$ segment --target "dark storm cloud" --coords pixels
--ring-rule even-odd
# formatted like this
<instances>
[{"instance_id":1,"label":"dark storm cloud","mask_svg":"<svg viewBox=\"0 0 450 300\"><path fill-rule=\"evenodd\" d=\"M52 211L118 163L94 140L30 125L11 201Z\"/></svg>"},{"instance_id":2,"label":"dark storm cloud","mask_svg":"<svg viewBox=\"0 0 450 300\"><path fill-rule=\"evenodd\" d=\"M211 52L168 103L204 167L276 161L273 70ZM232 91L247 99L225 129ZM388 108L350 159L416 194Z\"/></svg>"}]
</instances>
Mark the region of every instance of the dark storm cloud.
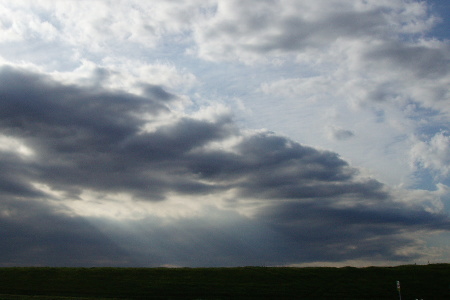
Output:
<instances>
[{"instance_id":1,"label":"dark storm cloud","mask_svg":"<svg viewBox=\"0 0 450 300\"><path fill-rule=\"evenodd\" d=\"M233 265L266 263L281 264L319 260L326 261L369 258L377 255L387 259L408 259L415 255L401 256L396 251L401 247L418 243L406 234L421 231L449 230L448 216L428 213L422 207L398 203L382 183L371 179L360 179L357 171L335 153L301 145L286 138L269 132L245 133L238 129L228 114L202 119L187 116L175 118L164 104L169 98L162 89L154 85L152 96L143 97L95 88L64 85L41 75L4 67L0 73L0 134L20 140L35 153L27 158L11 150L0 151L0 219L2 236L9 236L0 242L3 264L99 265L103 256L105 265L134 265L176 263L187 265ZM225 199L230 211L213 208L213 213L193 219L184 218L168 221L145 218L140 221L108 221L92 218L69 217L60 206L70 201L83 201L79 195L84 190L92 190L103 194L125 192L140 200L162 201L174 193L180 196L209 194L212 208L225 191L233 191L235 199ZM239 215L240 205L249 199L262 204L251 218ZM209 147L210 143L237 137L235 146ZM37 183L59 192L61 196L46 193ZM155 125L152 130L142 131L145 124ZM163 118L165 122L157 123L158 118ZM112 241L121 241L120 247Z\"/></svg>"},{"instance_id":2,"label":"dark storm cloud","mask_svg":"<svg viewBox=\"0 0 450 300\"><path fill-rule=\"evenodd\" d=\"M279 203L263 208L251 219L229 211L209 210L205 215L184 219L177 219L169 223L156 219L139 220L134 224L127 224L127 228L141 228L135 237L132 231L124 230L117 226L112 225L108 231L114 231L123 241L127 241L125 248L127 253L138 254L132 256L142 258L142 263L167 262L182 266L232 266L255 265L282 265L300 262L362 260L374 260L408 261L421 258L418 252L402 253L401 249L421 246L414 238L407 233L422 232L430 232L449 229L449 223L446 215L437 215L423 211L420 207L410 208L400 204L393 204L389 201L379 206L370 207L363 201L354 199L359 205L352 207L334 207L331 201L296 201Z\"/></svg>"},{"instance_id":3,"label":"dark storm cloud","mask_svg":"<svg viewBox=\"0 0 450 300\"><path fill-rule=\"evenodd\" d=\"M10 180L9 188L18 187L20 182L32 181L45 183L59 190L75 193L85 188L103 191L126 191L148 200L161 200L169 190L183 193L205 193L233 187L239 189L242 195L270 198L292 198L327 197L349 193L374 193L372 184L351 182L355 171L334 153L320 151L294 143L286 138L267 133L248 135L235 147L234 152L205 150L194 151L213 141L219 141L238 133L229 116L221 116L212 121L199 120L186 117L178 119L151 132L141 132L145 121L137 115L144 112L154 116L169 111L156 97L150 99L119 93L61 85L36 75L5 69L2 73L0 112L0 126L3 134L23 139L36 153L36 160L15 162L14 168L23 168L17 174L15 186ZM201 183L199 179L210 179L210 184Z\"/></svg>"},{"instance_id":4,"label":"dark storm cloud","mask_svg":"<svg viewBox=\"0 0 450 300\"><path fill-rule=\"evenodd\" d=\"M379 201L374 205L368 205L363 199L354 199L355 206L336 206L328 201L295 202L283 203L262 211L258 218L268 221L268 226L297 242L301 244L302 254L308 254L311 260L326 261L338 261L350 259L360 259L381 256L391 260L406 260L414 258L416 254L400 254L396 251L406 246L417 246L416 241L403 233L408 232L430 231L439 230L450 230L450 224L447 216L443 214L436 214L424 211L421 207L408 207L403 204L386 201Z\"/></svg>"},{"instance_id":5,"label":"dark storm cloud","mask_svg":"<svg viewBox=\"0 0 450 300\"><path fill-rule=\"evenodd\" d=\"M218 182L226 180L237 181L232 186L239 189L242 197L255 197L271 199L286 199L321 198L336 197L348 194L355 194L366 197L385 198L381 183L371 180L359 182L353 180L357 171L351 167L335 153L325 151L321 151L295 143L285 138L269 133L260 133L248 137L235 147L238 152L234 154L208 153L199 156L190 156L190 169L203 179L217 180Z\"/></svg>"},{"instance_id":6,"label":"dark storm cloud","mask_svg":"<svg viewBox=\"0 0 450 300\"><path fill-rule=\"evenodd\" d=\"M142 98L123 93L113 93L102 90L84 89L74 86L65 86L39 76L5 68L1 76L0 126L3 134L23 139L37 154L37 160L30 162L17 162L16 168L23 167L25 171L19 176L34 181L43 181L60 190L90 188L102 190L125 190L139 195L144 193L148 199L163 197L162 192L173 189L189 190L201 190L200 186L176 175L179 170L184 170L183 155L193 148L228 135L227 119L218 120L214 123L186 118L181 119L152 133L141 133L141 127L146 123L137 115L144 112L154 116L169 111L161 102L167 100L166 94L160 95L162 99L156 97L162 89L151 98ZM172 171L172 178L166 181L163 175L165 169L168 177Z\"/></svg>"},{"instance_id":7,"label":"dark storm cloud","mask_svg":"<svg viewBox=\"0 0 450 300\"><path fill-rule=\"evenodd\" d=\"M0 255L0 266L78 266L133 265L133 258L116 245L83 218L66 216L55 212L54 207L33 201L25 201L18 199L1 197L0 202Z\"/></svg>"}]
</instances>

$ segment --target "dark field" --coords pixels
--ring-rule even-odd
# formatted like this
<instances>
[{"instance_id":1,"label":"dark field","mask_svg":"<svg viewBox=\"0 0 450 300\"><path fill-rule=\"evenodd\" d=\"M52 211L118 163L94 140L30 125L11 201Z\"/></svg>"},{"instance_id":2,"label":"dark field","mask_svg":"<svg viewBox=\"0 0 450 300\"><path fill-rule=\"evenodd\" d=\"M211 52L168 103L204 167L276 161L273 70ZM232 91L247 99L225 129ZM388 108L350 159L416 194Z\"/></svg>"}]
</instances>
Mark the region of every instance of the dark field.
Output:
<instances>
[{"instance_id":1,"label":"dark field","mask_svg":"<svg viewBox=\"0 0 450 300\"><path fill-rule=\"evenodd\" d=\"M0 268L0 299L118 299L328 299L399 299L396 284L397 279L401 282L402 300L415 299L450 299L450 264L434 264L430 265L411 265L394 267L342 268L289 268L267 267L217 268L42 268Z\"/></svg>"}]
</instances>

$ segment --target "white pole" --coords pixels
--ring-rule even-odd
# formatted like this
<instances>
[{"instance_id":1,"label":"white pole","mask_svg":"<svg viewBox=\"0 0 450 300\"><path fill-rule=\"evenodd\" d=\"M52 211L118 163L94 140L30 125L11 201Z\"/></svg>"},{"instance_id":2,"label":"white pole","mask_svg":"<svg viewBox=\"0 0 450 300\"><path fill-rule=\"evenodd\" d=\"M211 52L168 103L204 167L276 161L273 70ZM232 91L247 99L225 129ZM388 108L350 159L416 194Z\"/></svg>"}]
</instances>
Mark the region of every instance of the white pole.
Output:
<instances>
[{"instance_id":1,"label":"white pole","mask_svg":"<svg viewBox=\"0 0 450 300\"><path fill-rule=\"evenodd\" d=\"M397 283L397 288L399 296L399 300L401 300L401 294L400 285L400 281L395 282Z\"/></svg>"}]
</instances>

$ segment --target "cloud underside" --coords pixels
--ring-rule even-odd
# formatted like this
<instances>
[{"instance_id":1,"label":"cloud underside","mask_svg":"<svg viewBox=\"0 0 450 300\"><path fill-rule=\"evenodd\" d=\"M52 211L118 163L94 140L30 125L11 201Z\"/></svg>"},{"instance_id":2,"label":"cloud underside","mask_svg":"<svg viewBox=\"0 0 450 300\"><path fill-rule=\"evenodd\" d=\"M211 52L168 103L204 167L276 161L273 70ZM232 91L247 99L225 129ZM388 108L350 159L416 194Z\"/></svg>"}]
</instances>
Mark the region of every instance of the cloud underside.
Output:
<instances>
[{"instance_id":1,"label":"cloud underside","mask_svg":"<svg viewBox=\"0 0 450 300\"><path fill-rule=\"evenodd\" d=\"M300 262L363 259L406 261L420 256L420 235L449 229L449 221L446 216L423 206L418 199L409 202L401 201L401 195L414 198L414 194L405 191L394 193L378 181L360 176L357 171L335 153L302 145L277 134L264 131L244 131L235 124L231 114L211 109L189 115L174 112L170 104L178 98L156 85L149 86L145 97L116 90L62 84L47 76L5 66L0 73L0 167L0 232L7 237L0 242L0 265L160 265L164 264L197 265L291 264ZM83 207L84 203L96 205L106 211L112 206L131 205L147 207L144 212L116 217L84 212L73 207ZM192 214L160 216L165 206L175 200L183 207L193 207ZM337 132L345 137L350 137L349 132Z\"/></svg>"}]
</instances>

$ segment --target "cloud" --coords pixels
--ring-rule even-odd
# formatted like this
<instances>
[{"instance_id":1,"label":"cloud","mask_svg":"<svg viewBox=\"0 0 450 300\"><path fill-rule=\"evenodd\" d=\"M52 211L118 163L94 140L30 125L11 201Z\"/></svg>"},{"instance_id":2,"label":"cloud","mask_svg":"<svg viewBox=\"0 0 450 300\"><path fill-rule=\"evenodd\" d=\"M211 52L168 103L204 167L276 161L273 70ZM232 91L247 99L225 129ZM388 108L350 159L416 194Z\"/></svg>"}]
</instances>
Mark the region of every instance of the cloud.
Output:
<instances>
[{"instance_id":1,"label":"cloud","mask_svg":"<svg viewBox=\"0 0 450 300\"><path fill-rule=\"evenodd\" d=\"M61 188L68 186L90 187L96 189L125 189L138 194L145 191L148 199L163 197L164 190L179 190L183 192L204 192L220 187L225 188L230 183L218 184L214 182L216 178L230 182L238 180L233 186L246 194L252 195L269 193L270 197L280 197L281 185L285 197L301 197L305 194L346 192L343 184L327 192L316 187L315 183L326 182L336 183L348 181L354 171L334 153L320 151L294 143L285 138L267 133L244 135L239 133L230 116L219 115L211 121L184 116L149 130L144 126L150 126L162 115L171 113L166 105L168 94L160 87L151 87L158 92L152 94L153 98L145 98L129 94L62 85L40 76L4 68L2 74L2 102L1 123L4 134L20 139L37 154L31 166L38 175L32 181L48 180ZM208 144L231 138L237 134L242 135L242 140L234 146L232 152L208 150ZM211 179L211 184L200 183ZM303 182L298 182L296 178L303 178Z\"/></svg>"},{"instance_id":2,"label":"cloud","mask_svg":"<svg viewBox=\"0 0 450 300\"><path fill-rule=\"evenodd\" d=\"M341 129L341 128L332 127L330 128L329 129L329 134L332 139L341 140L346 140L352 138L355 134L350 130Z\"/></svg>"},{"instance_id":3,"label":"cloud","mask_svg":"<svg viewBox=\"0 0 450 300\"><path fill-rule=\"evenodd\" d=\"M404 230L417 233L426 227L426 231L448 226L445 215L439 216L427 213L420 209L407 209L402 205L396 205L389 201L380 201L374 208L363 204L352 207L338 208L326 203L309 202L299 203L284 203L264 212L260 217L270 223L271 227L288 236L294 241L298 241L300 251L298 255L303 256L304 260L315 261L343 261L354 258L363 259L370 257L375 258L379 256L389 260L399 260L420 258L417 252L406 255L401 255L401 250L407 247L419 248L419 244L413 239L407 237Z\"/></svg>"},{"instance_id":4,"label":"cloud","mask_svg":"<svg viewBox=\"0 0 450 300\"><path fill-rule=\"evenodd\" d=\"M244 3L237 1L218 1L217 10L211 18L207 18L195 28L194 35L200 57L212 60L228 60L235 59L248 63L262 59L268 55L274 57L286 54L292 54L309 49L317 49L328 47L339 40L372 39L383 38L395 31L399 34L406 33L417 33L429 29L436 20L427 15L426 6L422 3L405 3L401 1L358 1L343 3L339 1L317 1L305 3L300 3L296 1L282 0L284 1L248 1Z\"/></svg>"},{"instance_id":5,"label":"cloud","mask_svg":"<svg viewBox=\"0 0 450 300\"><path fill-rule=\"evenodd\" d=\"M0 27L0 43L2 47L2 57L13 63L32 62L50 71L72 70L78 67L81 59L98 62L107 57L137 59L145 57L147 64L150 55L169 40L171 41L170 52L190 44L189 35L193 23L209 12L211 5L211 1L172 1L166 2L116 1L112 6L110 1L99 0L78 3L71 1L41 1L31 4L27 1L20 0L13 3L0 2L2 23Z\"/></svg>"},{"instance_id":6,"label":"cloud","mask_svg":"<svg viewBox=\"0 0 450 300\"><path fill-rule=\"evenodd\" d=\"M1 264L99 265L224 265L257 264L262 261L272 264L289 264L314 260L327 261L380 258L401 261L419 257L420 239L416 236L422 232L432 233L449 230L449 221L439 205L439 199L424 204L414 194L408 196L415 201L403 202L399 200L408 192L396 193L379 181L361 176L358 171L335 153L303 145L271 132L239 129L229 112L211 109L189 114L172 111L166 103L176 96L157 84L148 86L149 92L143 96L90 85L86 86L63 84L46 75L3 66L0 73L0 134L6 145L0 148L0 163L3 171L0 177L0 220L3 230L16 242L4 248ZM401 255L405 245L416 250ZM65 256L64 250L69 249L70 259Z\"/></svg>"},{"instance_id":7,"label":"cloud","mask_svg":"<svg viewBox=\"0 0 450 300\"><path fill-rule=\"evenodd\" d=\"M414 164L418 166L432 170L438 177L448 177L450 170L450 138L447 132L441 132L436 134L427 142L418 141L415 146L411 150L411 157Z\"/></svg>"},{"instance_id":8,"label":"cloud","mask_svg":"<svg viewBox=\"0 0 450 300\"><path fill-rule=\"evenodd\" d=\"M322 262L406 262L431 256L431 241L449 230L446 212L448 169L448 88L450 81L448 40L431 36L438 21L426 1L379 0L357 1L320 0L314 1L275 0L261 1L177 1L153 2L99 0L81 3L70 1L34 1L0 2L0 77L0 230L15 242L1 241L2 264L155 266L165 264L191 266L275 265Z\"/></svg>"},{"instance_id":9,"label":"cloud","mask_svg":"<svg viewBox=\"0 0 450 300\"><path fill-rule=\"evenodd\" d=\"M34 167L41 180L51 180L62 185L102 187L108 189L116 185L133 190L154 190L155 196L163 183L159 176L154 176L144 169L142 164L164 164L164 161L180 159L182 153L225 134L227 127L203 121L183 118L178 122L151 133L141 131L145 123L143 114L159 115L170 110L163 104L167 101L167 95L160 86L153 95L160 98L145 98L124 93L112 93L104 90L82 89L75 86L63 86L35 75L26 74L22 72L4 70L2 74L2 124L4 134L22 138L37 154L38 162ZM122 178L116 177L119 170L130 174Z\"/></svg>"},{"instance_id":10,"label":"cloud","mask_svg":"<svg viewBox=\"0 0 450 300\"><path fill-rule=\"evenodd\" d=\"M23 199L24 194L17 191L15 197L0 195L0 233L4 237L0 243L0 253L2 257L0 265L4 267L19 266L102 266L108 265L113 266L133 264L133 258L116 245L112 241L86 220L80 217L71 217L57 212L54 207L40 201L36 194L28 199Z\"/></svg>"},{"instance_id":11,"label":"cloud","mask_svg":"<svg viewBox=\"0 0 450 300\"><path fill-rule=\"evenodd\" d=\"M139 1L119 1L112 7L108 1L101 1L75 3L71 1L41 1L31 5L26 1L16 1L13 5L4 3L4 25L1 30L7 33L3 36L3 40L23 40L32 36L37 40L47 41L56 40L63 40L74 46L76 45L84 47L90 46L91 50L100 51L106 46L120 42L128 41L135 44L141 44L153 48L163 34L181 34L200 12L203 7L208 5L208 1L191 1L187 3L180 1L175 1L164 3L143 3Z\"/></svg>"},{"instance_id":12,"label":"cloud","mask_svg":"<svg viewBox=\"0 0 450 300\"><path fill-rule=\"evenodd\" d=\"M391 104L403 106L412 103L416 103L423 107L434 109L440 111L447 112L448 108L444 103L445 99L449 99L448 91L444 86L448 84L450 79L450 70L448 62L450 58L450 49L444 42L420 40L413 44L394 42L385 42L373 45L371 49L365 49L359 53L363 54L360 65L373 69L373 75L379 77L372 82L377 83L368 90L367 100L372 101L386 101ZM384 76L378 76L383 70Z\"/></svg>"},{"instance_id":13,"label":"cloud","mask_svg":"<svg viewBox=\"0 0 450 300\"><path fill-rule=\"evenodd\" d=\"M199 47L200 56L214 61L227 60L248 63L259 72L263 65L270 61L274 76L264 76L254 100L245 103L255 113L256 119L264 115L264 126L289 135L293 139L327 149L333 149L360 166L368 169L388 183L416 186L412 175L417 169L410 168L409 157L404 155L413 147L420 132L431 130L436 133L446 126L448 115L449 58L450 51L446 40L439 40L428 34L437 20L430 12L426 2L408 1L357 1L329 6L322 2L297 3L285 1L279 7L268 1L258 9L267 14L265 26L271 29L258 31L249 26L228 34L222 39L224 24L239 24L237 19L244 23L251 19L230 11L243 11L255 18L264 13L251 14L247 6L235 8L225 6L210 20L212 26L205 30L218 30L220 38L205 40L205 48ZM346 137L351 133L358 132L344 144L330 128L348 130ZM288 29L282 25L290 18L286 11L295 12L297 25ZM347 30L347 20L357 24L358 30ZM287 40L292 49L280 42L280 38ZM246 45L251 40L254 47ZM269 5L275 6L271 13ZM277 34L269 34L273 29ZM265 43L271 47L261 47Z\"/></svg>"},{"instance_id":14,"label":"cloud","mask_svg":"<svg viewBox=\"0 0 450 300\"><path fill-rule=\"evenodd\" d=\"M293 143L285 138L265 133L244 136L243 140L234 147L234 153L203 150L210 143L230 138L239 132L228 115L220 115L211 121L184 116L158 126L149 131L144 129L164 114L171 114L166 104L168 95L161 87L151 86L158 93L152 93L153 98L145 98L129 94L62 85L40 76L4 68L2 74L2 83L1 123L4 134L20 139L37 154L32 167L38 175L34 180L49 180L62 188L66 185L108 190L121 188L141 194L144 190L148 198L163 196L165 190L176 190L205 192L219 184L203 184L198 180L214 180L218 176L224 179L243 179L235 186L252 195L278 184L271 183L274 172L279 173L278 180L288 194L293 193L293 197L302 190L292 179L298 176L306 179L309 186L306 190L314 190L313 181L336 181L349 179L351 172L347 169L347 164L332 153L321 152ZM292 164L300 166L307 164L307 168L293 168ZM191 174L196 174L197 178L190 179Z\"/></svg>"}]
</instances>

